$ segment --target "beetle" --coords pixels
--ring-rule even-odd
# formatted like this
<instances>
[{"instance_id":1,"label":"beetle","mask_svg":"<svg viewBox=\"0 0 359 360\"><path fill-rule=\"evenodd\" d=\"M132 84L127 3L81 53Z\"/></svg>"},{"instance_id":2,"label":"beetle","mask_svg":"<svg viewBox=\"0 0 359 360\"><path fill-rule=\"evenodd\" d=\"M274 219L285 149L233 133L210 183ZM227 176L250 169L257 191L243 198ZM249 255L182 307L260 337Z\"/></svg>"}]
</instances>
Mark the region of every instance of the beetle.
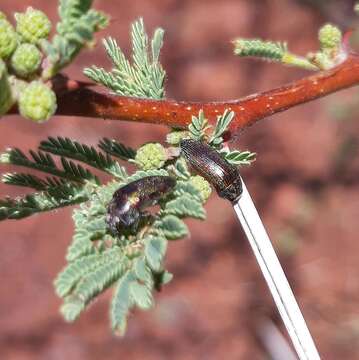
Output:
<instances>
[{"instance_id":1,"label":"beetle","mask_svg":"<svg viewBox=\"0 0 359 360\"><path fill-rule=\"evenodd\" d=\"M181 153L192 168L214 186L219 196L232 202L236 202L242 194L242 182L238 168L227 161L214 149L204 142L192 139L183 139L180 143Z\"/></svg>"},{"instance_id":2,"label":"beetle","mask_svg":"<svg viewBox=\"0 0 359 360\"><path fill-rule=\"evenodd\" d=\"M144 208L150 206L173 190L176 184L176 180L169 176L148 176L132 182L120 188L114 193L112 198L108 205L107 210L106 222L109 229L113 234L117 234L123 229L127 229L133 227L137 227L143 213Z\"/></svg>"}]
</instances>

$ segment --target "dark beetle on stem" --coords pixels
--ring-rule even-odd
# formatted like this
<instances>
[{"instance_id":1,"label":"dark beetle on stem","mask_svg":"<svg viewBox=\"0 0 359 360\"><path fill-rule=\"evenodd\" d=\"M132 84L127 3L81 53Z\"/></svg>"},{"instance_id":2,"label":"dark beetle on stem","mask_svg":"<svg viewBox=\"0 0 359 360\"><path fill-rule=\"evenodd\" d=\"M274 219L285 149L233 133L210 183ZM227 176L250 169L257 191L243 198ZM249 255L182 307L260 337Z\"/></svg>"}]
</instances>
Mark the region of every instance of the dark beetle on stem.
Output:
<instances>
[{"instance_id":1,"label":"dark beetle on stem","mask_svg":"<svg viewBox=\"0 0 359 360\"><path fill-rule=\"evenodd\" d=\"M143 209L154 204L158 200L170 192L175 187L176 181L174 178L167 176L150 176L134 181L122 187L115 192L112 199L108 205L106 221L111 233L116 234L123 229L138 225L142 214Z\"/></svg>"},{"instance_id":2,"label":"dark beetle on stem","mask_svg":"<svg viewBox=\"0 0 359 360\"><path fill-rule=\"evenodd\" d=\"M223 158L218 152L208 145L200 141L189 139L184 139L180 142L181 152L189 164L193 167L196 172L202 176L214 186L219 196L233 202L238 200L242 193L242 181L238 169Z\"/></svg>"}]
</instances>

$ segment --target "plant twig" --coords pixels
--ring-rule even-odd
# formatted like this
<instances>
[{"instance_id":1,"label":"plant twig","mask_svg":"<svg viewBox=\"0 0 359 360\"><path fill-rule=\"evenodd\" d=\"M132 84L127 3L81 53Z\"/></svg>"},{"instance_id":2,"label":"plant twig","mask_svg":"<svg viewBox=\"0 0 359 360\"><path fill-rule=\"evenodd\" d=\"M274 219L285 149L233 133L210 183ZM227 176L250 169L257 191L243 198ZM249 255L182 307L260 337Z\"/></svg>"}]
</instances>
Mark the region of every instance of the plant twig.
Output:
<instances>
[{"instance_id":1,"label":"plant twig","mask_svg":"<svg viewBox=\"0 0 359 360\"><path fill-rule=\"evenodd\" d=\"M288 109L299 104L305 103L343 89L359 84L359 55L351 54L344 62L335 68L312 75L283 86L236 100L216 102L190 102L170 100L157 100L143 99L131 97L117 96L101 93L89 88L88 84L80 83L76 87L73 80L69 80L70 87L57 91L58 97L58 106L57 115L76 116L140 122L162 124L174 127L185 127L190 123L192 115L198 115L199 110L203 110L210 123L215 121L218 115L223 113L226 108L235 112L235 117L230 126L230 132L233 134L263 118ZM11 113L16 113L17 109L13 109ZM67 86L65 81L63 86Z\"/></svg>"}]
</instances>

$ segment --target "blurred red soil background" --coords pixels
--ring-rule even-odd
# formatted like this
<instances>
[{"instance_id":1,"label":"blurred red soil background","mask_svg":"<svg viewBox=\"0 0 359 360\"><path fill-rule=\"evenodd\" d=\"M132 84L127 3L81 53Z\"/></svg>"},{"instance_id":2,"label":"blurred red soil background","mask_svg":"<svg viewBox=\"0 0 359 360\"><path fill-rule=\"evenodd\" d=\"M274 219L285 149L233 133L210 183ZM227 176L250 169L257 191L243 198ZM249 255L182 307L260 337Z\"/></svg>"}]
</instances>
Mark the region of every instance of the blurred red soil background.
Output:
<instances>
[{"instance_id":1,"label":"blurred red soil background","mask_svg":"<svg viewBox=\"0 0 359 360\"><path fill-rule=\"evenodd\" d=\"M213 195L207 207L208 217L207 222L189 221L192 234L190 238L170 244L167 259L168 269L174 273L174 280L156 296L156 307L147 313L136 311L130 318L128 332L124 338L116 338L110 333L108 315L109 291L97 301L73 325L65 324L58 311L61 302L54 294L52 280L65 264L64 255L73 230L70 208L21 220L1 223L0 359L12 360L33 359L107 359L268 359L263 333L270 321L282 328L274 306L245 238L229 204ZM359 359L359 264L358 260L359 204L358 109L359 89L350 89L312 103L306 104L260 122L242 133L234 146L258 152L258 159L253 166L242 171L283 263L320 351L323 359ZM142 15L149 32L159 25L166 30L162 60L167 72L167 96L176 99L206 100L235 98L274 87L304 76L306 72L277 65L236 58L232 53L230 40L237 36L256 37L287 41L293 51L303 54L317 48L316 37L318 28L327 21L335 21L345 29L353 25L352 9L353 1L235 0L210 1L180 0L95 1L96 6L112 15L111 26L99 36L112 35L127 52L130 47L128 34L130 22ZM0 123L0 147L17 146L24 150L33 147L49 135L67 136L94 146L104 135L136 147L146 141L163 141L166 129L158 126L81 118L57 117L40 127L19 117L4 117ZM65 71L73 78L84 79L81 69L92 64L109 65L101 44L93 52L86 51ZM45 10L53 21L57 20L56 1L31 1L1 0L0 9L8 14L32 6ZM1 196L22 194L24 190L0 185ZM3 166L3 172L11 170Z\"/></svg>"}]
</instances>

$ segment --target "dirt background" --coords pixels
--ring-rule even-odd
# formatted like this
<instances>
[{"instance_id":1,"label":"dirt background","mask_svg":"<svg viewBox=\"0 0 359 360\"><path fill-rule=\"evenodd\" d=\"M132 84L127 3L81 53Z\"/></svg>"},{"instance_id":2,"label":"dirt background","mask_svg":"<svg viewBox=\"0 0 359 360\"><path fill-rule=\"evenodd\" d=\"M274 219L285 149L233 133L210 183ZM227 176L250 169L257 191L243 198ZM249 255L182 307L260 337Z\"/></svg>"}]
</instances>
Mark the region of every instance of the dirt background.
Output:
<instances>
[{"instance_id":1,"label":"dirt background","mask_svg":"<svg viewBox=\"0 0 359 360\"><path fill-rule=\"evenodd\" d=\"M33 359L57 360L108 359L271 359L265 344L277 344L276 340L268 340L272 326L283 328L245 238L230 206L213 195L207 207L208 222L190 221L191 238L170 244L167 263L176 278L158 296L154 311L134 313L130 320L127 335L122 339L112 336L109 329L108 312L109 293L105 294L73 325L65 324L58 312L60 301L54 294L52 280L65 264L64 257L73 229L70 208L21 220L1 223L0 359L12 360ZM359 359L359 267L358 258L359 206L358 113L354 107L359 98L357 89L351 89L293 109L260 122L243 133L235 145L258 153L258 161L243 174L271 235L321 353L323 359ZM350 11L353 1L263 1L225 0L219 1L179 0L124 1L97 1L97 6L113 16L110 28L103 35L112 34L125 50L129 49L128 29L131 21L142 15L150 33L157 25L167 30L162 59L168 74L167 87L168 98L206 100L235 98L274 87L304 76L306 72L277 65L236 58L232 55L230 40L237 36L287 40L291 49L302 54L317 48L316 31L323 23L334 20L346 29L352 25ZM36 145L49 135L69 136L79 141L95 145L101 136L113 137L134 146L150 140L163 140L164 127L86 119L57 117L41 127L18 117L7 117L0 121L0 147L17 146L25 150ZM75 78L82 79L82 68L91 64L108 65L102 46L98 46L94 52L84 52L66 72ZM57 19L55 1L29 1L1 0L0 9L8 13L23 10L29 5L45 10L53 20ZM24 190L0 185L1 196L22 194ZM290 359L281 349L282 359Z\"/></svg>"}]
</instances>

